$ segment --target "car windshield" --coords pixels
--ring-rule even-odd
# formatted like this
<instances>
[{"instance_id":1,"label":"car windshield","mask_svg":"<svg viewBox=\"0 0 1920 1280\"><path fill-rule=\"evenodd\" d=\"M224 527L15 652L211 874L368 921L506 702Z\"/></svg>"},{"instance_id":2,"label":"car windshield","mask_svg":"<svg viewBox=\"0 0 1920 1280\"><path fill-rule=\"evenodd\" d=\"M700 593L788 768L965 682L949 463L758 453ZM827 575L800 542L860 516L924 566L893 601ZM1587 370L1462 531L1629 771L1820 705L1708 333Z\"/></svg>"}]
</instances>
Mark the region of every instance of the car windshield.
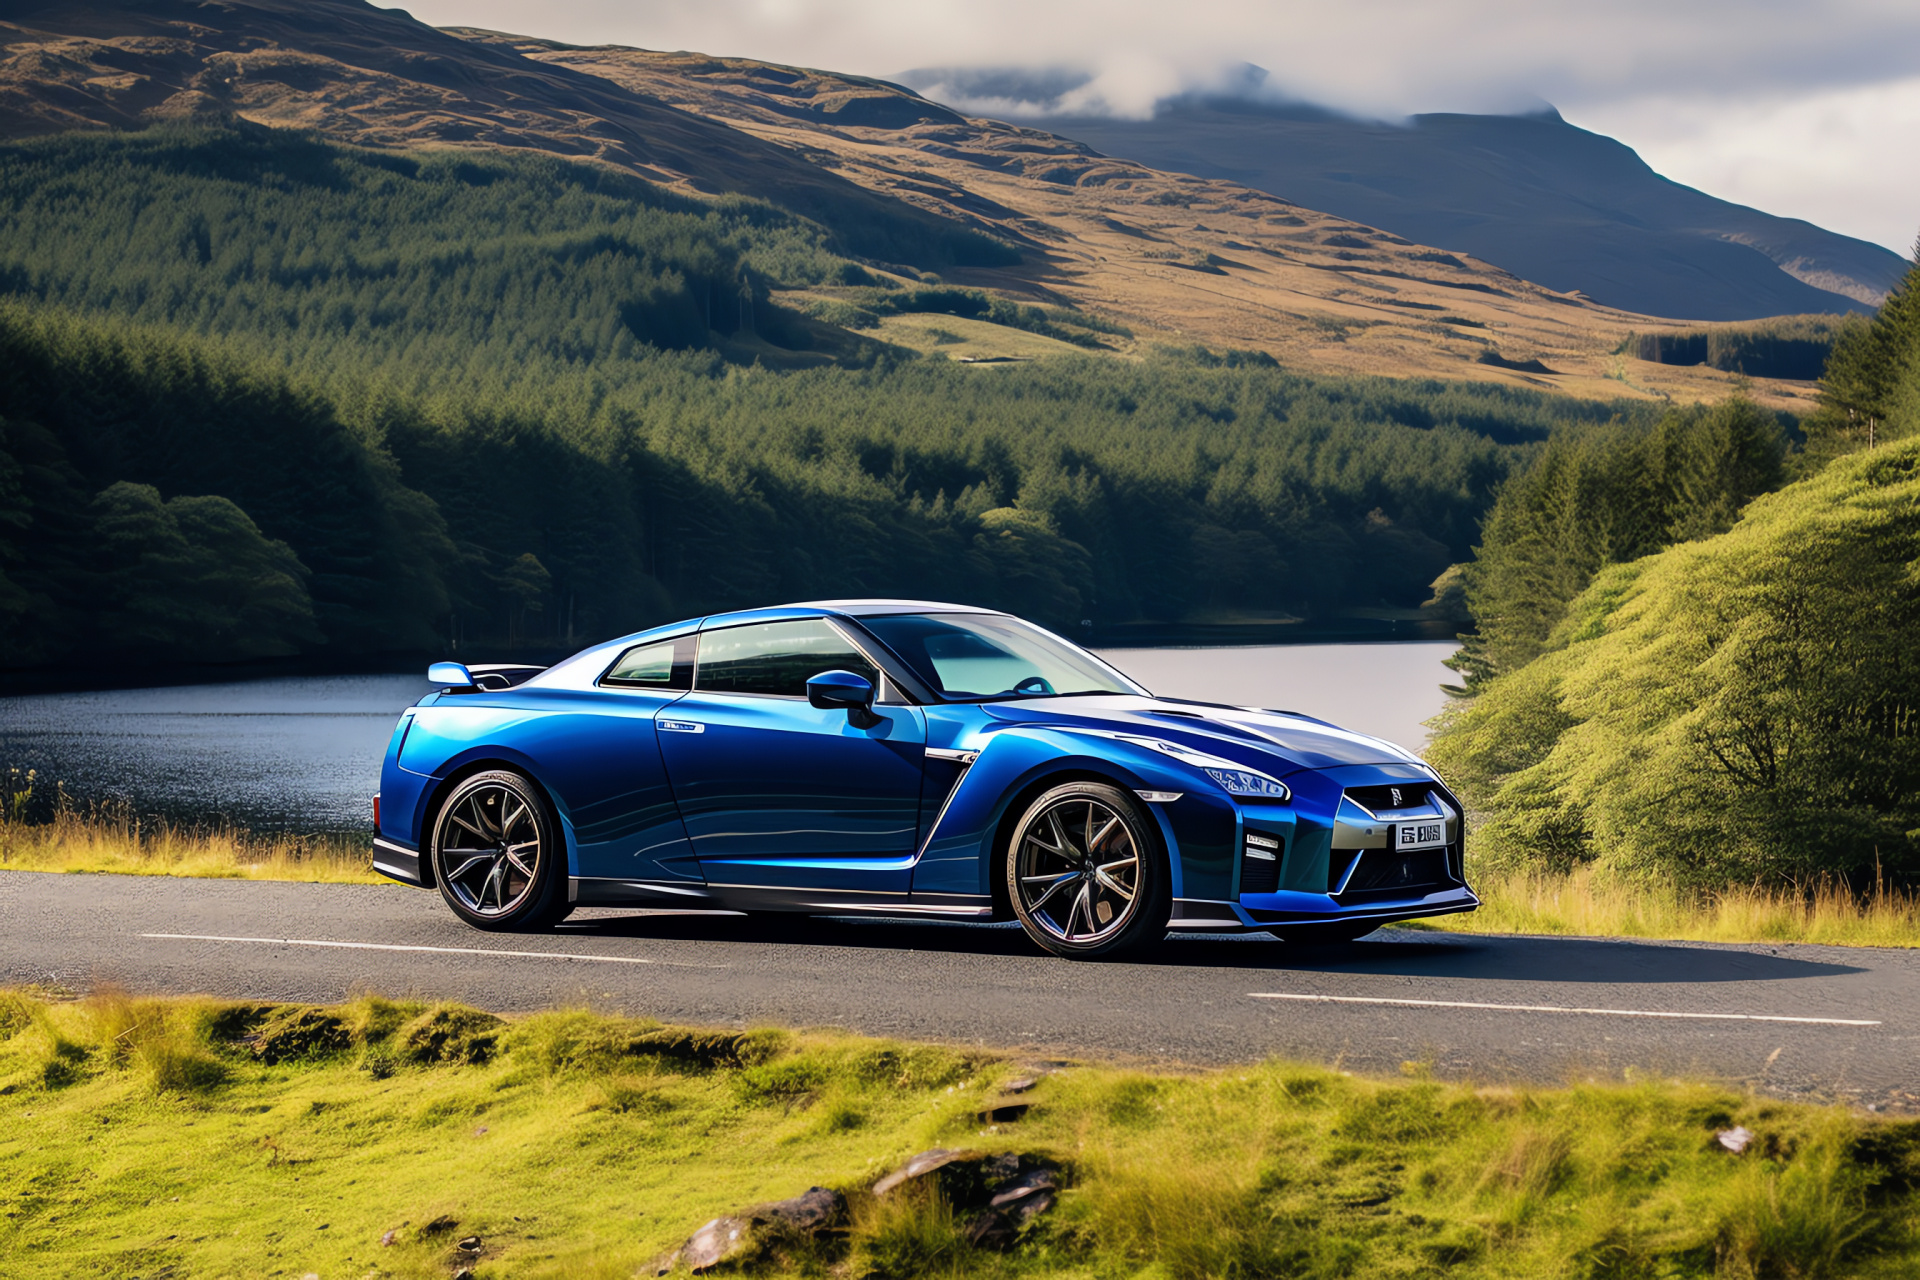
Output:
<instances>
[{"instance_id":1,"label":"car windshield","mask_svg":"<svg viewBox=\"0 0 1920 1280\"><path fill-rule=\"evenodd\" d=\"M1038 627L1002 614L949 614L864 617L860 622L899 656L919 678L946 699L956 701L1083 694L1140 694L1146 692L1092 655Z\"/></svg>"}]
</instances>

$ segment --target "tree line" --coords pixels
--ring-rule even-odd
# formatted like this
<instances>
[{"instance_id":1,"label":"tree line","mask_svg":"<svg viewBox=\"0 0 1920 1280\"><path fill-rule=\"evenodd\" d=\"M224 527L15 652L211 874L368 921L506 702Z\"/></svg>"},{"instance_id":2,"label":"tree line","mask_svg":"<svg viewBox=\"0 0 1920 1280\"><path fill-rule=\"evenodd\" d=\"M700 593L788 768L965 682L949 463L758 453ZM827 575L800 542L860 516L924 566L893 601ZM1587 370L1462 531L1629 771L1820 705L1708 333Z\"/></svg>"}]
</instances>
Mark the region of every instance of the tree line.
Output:
<instances>
[{"instance_id":1,"label":"tree line","mask_svg":"<svg viewBox=\"0 0 1920 1280\"><path fill-rule=\"evenodd\" d=\"M1502 488L1463 580L1478 629L1457 661L1470 695L1442 717L1430 754L1476 810L1475 855L1482 865L1564 868L1593 864L1615 874L1660 876L1707 888L1738 881L1920 881L1920 588L1920 271L1914 269L1872 320L1842 328L1800 450L1786 452L1778 426L1741 399L1672 416L1649 430L1581 432L1558 437Z\"/></svg>"},{"instance_id":2,"label":"tree line","mask_svg":"<svg viewBox=\"0 0 1920 1280\"><path fill-rule=\"evenodd\" d=\"M1558 432L1645 412L1484 385L1302 377L1241 353L1165 351L1132 363L1088 355L1011 368L971 369L866 342L800 369L746 359L819 340L819 327L776 302L778 290L831 282L897 308L963 309L1007 324L1111 330L1098 316L1020 308L934 283L901 287L877 267L847 258L829 231L766 204L683 198L621 176L545 158L369 152L260 129L157 130L0 146L0 431L0 601L10 665L96 654L218 661L270 653L353 654L563 646L702 611L824 595L937 593L1014 609L1062 626L1254 608L1314 615L1363 606L1421 604L1435 574L1465 556L1500 481ZM154 591L123 591L136 513L156 549L136 572Z\"/></svg>"}]
</instances>

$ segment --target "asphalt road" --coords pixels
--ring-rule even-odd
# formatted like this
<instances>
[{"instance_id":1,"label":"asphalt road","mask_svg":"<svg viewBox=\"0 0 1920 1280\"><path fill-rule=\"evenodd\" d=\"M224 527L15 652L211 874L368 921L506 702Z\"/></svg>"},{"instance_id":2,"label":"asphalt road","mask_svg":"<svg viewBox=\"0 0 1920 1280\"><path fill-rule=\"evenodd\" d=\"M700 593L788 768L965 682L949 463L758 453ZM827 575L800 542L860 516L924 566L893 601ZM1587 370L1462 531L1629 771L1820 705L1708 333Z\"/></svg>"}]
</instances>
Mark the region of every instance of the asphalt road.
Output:
<instances>
[{"instance_id":1,"label":"asphalt road","mask_svg":"<svg viewBox=\"0 0 1920 1280\"><path fill-rule=\"evenodd\" d=\"M324 1003L364 991L462 1001L501 1012L573 1003L690 1024L835 1026L871 1034L989 1046L1038 1055L1218 1065L1281 1055L1385 1074L1422 1062L1443 1078L1548 1083L1643 1076L1703 1075L1778 1095L1830 1098L1889 1111L1920 1111L1920 951L1645 942L1388 931L1347 947L1303 948L1265 937L1172 939L1151 962L1069 962L1040 954L1015 927L874 920L668 916L585 910L550 935L483 934L456 922L434 893L400 888L0 872L0 984L43 983L80 991L109 982L137 991Z\"/></svg>"}]
</instances>

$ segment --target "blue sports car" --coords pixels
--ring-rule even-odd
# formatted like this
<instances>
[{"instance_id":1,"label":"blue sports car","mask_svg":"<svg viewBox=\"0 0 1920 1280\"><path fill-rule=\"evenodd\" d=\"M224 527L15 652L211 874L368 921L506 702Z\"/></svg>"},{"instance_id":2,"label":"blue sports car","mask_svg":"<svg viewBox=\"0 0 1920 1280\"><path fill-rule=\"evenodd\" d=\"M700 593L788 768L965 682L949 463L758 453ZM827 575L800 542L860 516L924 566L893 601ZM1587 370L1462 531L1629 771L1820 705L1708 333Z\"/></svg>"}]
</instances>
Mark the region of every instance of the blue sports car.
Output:
<instances>
[{"instance_id":1,"label":"blue sports car","mask_svg":"<svg viewBox=\"0 0 1920 1280\"><path fill-rule=\"evenodd\" d=\"M698 618L592 647L552 667L433 665L429 678L443 687L403 714L386 754L375 810L375 866L388 877L438 889L457 916L483 930L548 928L578 906L1018 920L1036 944L1062 956L1108 955L1160 942L1168 931L1269 931L1289 940L1350 941L1390 921L1468 911L1480 905L1463 877L1461 806L1428 766L1402 749L1293 712L1156 697L1099 658L1039 627L1003 613L949 604L867 599L801 604Z\"/></svg>"}]
</instances>

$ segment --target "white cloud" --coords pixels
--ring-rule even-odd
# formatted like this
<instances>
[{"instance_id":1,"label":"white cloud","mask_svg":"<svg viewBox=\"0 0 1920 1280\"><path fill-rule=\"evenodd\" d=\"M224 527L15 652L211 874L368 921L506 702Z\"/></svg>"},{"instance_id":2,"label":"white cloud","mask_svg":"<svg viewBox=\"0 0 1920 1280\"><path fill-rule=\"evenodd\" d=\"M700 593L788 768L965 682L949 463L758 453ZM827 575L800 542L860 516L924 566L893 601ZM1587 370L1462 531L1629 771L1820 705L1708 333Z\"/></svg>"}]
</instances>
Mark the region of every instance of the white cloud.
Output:
<instances>
[{"instance_id":1,"label":"white cloud","mask_svg":"<svg viewBox=\"0 0 1920 1280\"><path fill-rule=\"evenodd\" d=\"M1903 81L1768 100L1658 96L1599 103L1566 112L1574 122L1626 141L1662 174L1725 198L1910 253L1920 229L1920 169L1910 162L1920 138L1920 75Z\"/></svg>"},{"instance_id":2,"label":"white cloud","mask_svg":"<svg viewBox=\"0 0 1920 1280\"><path fill-rule=\"evenodd\" d=\"M1274 89L1288 97L1384 118L1432 110L1507 111L1552 100L1570 117L1624 140L1669 175L1712 192L1907 249L1920 218L1920 188L1902 169L1920 147L1914 85L1920 81L1920 3L1910 0L1383 0L761 0L579 0L560 6L517 0L415 0L410 11L426 22L483 26L571 41L699 50L883 76L925 66L1078 66L1094 77L1071 106L1136 117L1169 92L1210 85L1247 61L1268 69Z\"/></svg>"}]
</instances>

